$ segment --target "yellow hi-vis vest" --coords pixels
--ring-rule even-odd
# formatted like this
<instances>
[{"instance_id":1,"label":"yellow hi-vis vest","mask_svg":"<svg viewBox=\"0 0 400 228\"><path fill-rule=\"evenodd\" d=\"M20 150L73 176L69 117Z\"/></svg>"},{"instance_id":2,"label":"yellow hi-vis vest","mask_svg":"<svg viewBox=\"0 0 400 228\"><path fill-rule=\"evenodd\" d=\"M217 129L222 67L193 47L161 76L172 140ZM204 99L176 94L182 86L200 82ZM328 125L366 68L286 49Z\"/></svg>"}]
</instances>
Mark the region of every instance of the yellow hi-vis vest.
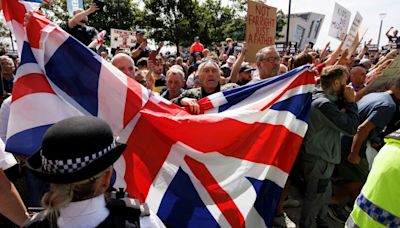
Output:
<instances>
[{"instance_id":1,"label":"yellow hi-vis vest","mask_svg":"<svg viewBox=\"0 0 400 228\"><path fill-rule=\"evenodd\" d=\"M346 227L353 228L367 228L400 227L400 129L390 135L385 139L386 145L383 147L375 158L373 165L367 180L355 202L354 208L346 223Z\"/></svg>"}]
</instances>

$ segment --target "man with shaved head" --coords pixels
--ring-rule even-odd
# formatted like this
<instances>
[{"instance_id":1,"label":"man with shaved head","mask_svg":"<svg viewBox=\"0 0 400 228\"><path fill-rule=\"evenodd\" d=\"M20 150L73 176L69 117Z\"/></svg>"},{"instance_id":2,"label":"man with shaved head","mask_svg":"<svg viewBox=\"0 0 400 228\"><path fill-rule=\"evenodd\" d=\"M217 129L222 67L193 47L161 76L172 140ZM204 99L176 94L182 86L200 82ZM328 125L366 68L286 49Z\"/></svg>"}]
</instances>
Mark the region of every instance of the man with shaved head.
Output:
<instances>
[{"instance_id":1,"label":"man with shaved head","mask_svg":"<svg viewBox=\"0 0 400 228\"><path fill-rule=\"evenodd\" d=\"M349 85L353 88L355 92L357 92L361 90L361 89L365 87L365 83L366 73L367 73L365 68L361 66L355 66L357 67L353 67L350 72L350 81L351 81Z\"/></svg>"},{"instance_id":2,"label":"man with shaved head","mask_svg":"<svg viewBox=\"0 0 400 228\"><path fill-rule=\"evenodd\" d=\"M135 67L134 62L130 56L124 53L119 53L115 55L111 62L112 64L120 70L127 76L134 79L135 77Z\"/></svg>"}]
</instances>

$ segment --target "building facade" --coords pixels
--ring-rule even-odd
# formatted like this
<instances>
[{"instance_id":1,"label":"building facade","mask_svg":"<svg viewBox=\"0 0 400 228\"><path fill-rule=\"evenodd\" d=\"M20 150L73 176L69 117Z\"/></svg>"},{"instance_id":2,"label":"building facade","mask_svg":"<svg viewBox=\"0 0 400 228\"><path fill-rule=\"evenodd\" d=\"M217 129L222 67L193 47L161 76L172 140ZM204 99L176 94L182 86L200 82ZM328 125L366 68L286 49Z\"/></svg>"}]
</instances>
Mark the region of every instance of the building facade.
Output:
<instances>
[{"instance_id":1,"label":"building facade","mask_svg":"<svg viewBox=\"0 0 400 228\"><path fill-rule=\"evenodd\" d=\"M291 14L290 20L289 37L289 42L297 42L297 49L301 50L304 49L309 42L315 43L318 37L325 15L315 13L311 12L301 13ZM277 40L276 39L276 43L286 43L286 39L287 23L283 28L282 33L283 37Z\"/></svg>"}]
</instances>

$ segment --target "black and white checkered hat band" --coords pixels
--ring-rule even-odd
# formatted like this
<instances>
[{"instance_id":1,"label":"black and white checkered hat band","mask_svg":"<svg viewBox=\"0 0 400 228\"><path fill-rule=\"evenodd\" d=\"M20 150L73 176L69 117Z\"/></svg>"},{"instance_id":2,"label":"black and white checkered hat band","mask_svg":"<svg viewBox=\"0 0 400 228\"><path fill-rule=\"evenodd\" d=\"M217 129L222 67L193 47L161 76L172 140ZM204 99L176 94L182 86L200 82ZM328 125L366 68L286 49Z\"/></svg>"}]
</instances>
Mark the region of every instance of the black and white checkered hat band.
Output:
<instances>
[{"instance_id":1,"label":"black and white checkered hat band","mask_svg":"<svg viewBox=\"0 0 400 228\"><path fill-rule=\"evenodd\" d=\"M114 141L107 147L102 150L92 154L93 155L78 158L63 160L52 160L48 159L42 155L41 154L42 160L42 170L47 172L50 173L57 174L61 174L72 173L77 171L88 165L97 159L101 157L109 152L115 148L116 148L116 142L114 138Z\"/></svg>"}]
</instances>

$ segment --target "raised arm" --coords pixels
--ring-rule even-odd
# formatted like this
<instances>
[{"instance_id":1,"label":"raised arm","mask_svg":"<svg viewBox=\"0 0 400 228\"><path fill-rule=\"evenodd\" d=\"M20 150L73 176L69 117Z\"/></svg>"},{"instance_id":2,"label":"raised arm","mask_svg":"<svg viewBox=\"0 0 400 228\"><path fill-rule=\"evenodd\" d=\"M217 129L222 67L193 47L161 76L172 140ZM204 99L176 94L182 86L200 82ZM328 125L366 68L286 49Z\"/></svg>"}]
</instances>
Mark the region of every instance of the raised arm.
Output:
<instances>
[{"instance_id":1,"label":"raised arm","mask_svg":"<svg viewBox=\"0 0 400 228\"><path fill-rule=\"evenodd\" d=\"M325 66L333 65L336 61L342 51L342 48L346 39L347 35L346 35L342 41L339 46L331 55L324 63L327 65Z\"/></svg>"},{"instance_id":2,"label":"raised arm","mask_svg":"<svg viewBox=\"0 0 400 228\"><path fill-rule=\"evenodd\" d=\"M69 28L73 28L77 25L88 16L93 13L100 9L99 8L94 2L90 7L89 9L83 11L78 13L71 18L68 22L68 26Z\"/></svg>"},{"instance_id":3,"label":"raised arm","mask_svg":"<svg viewBox=\"0 0 400 228\"><path fill-rule=\"evenodd\" d=\"M390 34L389 36L390 31L395 27L391 26L393 27L390 27L388 31L387 30L386 35L389 39Z\"/></svg>"},{"instance_id":4,"label":"raised arm","mask_svg":"<svg viewBox=\"0 0 400 228\"><path fill-rule=\"evenodd\" d=\"M320 59L322 60L327 56L328 50L330 43L329 41L325 46L323 51L321 52Z\"/></svg>"},{"instance_id":5,"label":"raised arm","mask_svg":"<svg viewBox=\"0 0 400 228\"><path fill-rule=\"evenodd\" d=\"M246 42L243 43L242 51L238 58L233 67L229 78L230 82L235 83L238 81L239 72L242 64L244 60L245 56L248 46Z\"/></svg>"},{"instance_id":6,"label":"raised arm","mask_svg":"<svg viewBox=\"0 0 400 228\"><path fill-rule=\"evenodd\" d=\"M5 216L17 225L22 226L28 218L27 212L25 207L16 189L12 183L8 180L3 170L0 168L0 213Z\"/></svg>"}]
</instances>

